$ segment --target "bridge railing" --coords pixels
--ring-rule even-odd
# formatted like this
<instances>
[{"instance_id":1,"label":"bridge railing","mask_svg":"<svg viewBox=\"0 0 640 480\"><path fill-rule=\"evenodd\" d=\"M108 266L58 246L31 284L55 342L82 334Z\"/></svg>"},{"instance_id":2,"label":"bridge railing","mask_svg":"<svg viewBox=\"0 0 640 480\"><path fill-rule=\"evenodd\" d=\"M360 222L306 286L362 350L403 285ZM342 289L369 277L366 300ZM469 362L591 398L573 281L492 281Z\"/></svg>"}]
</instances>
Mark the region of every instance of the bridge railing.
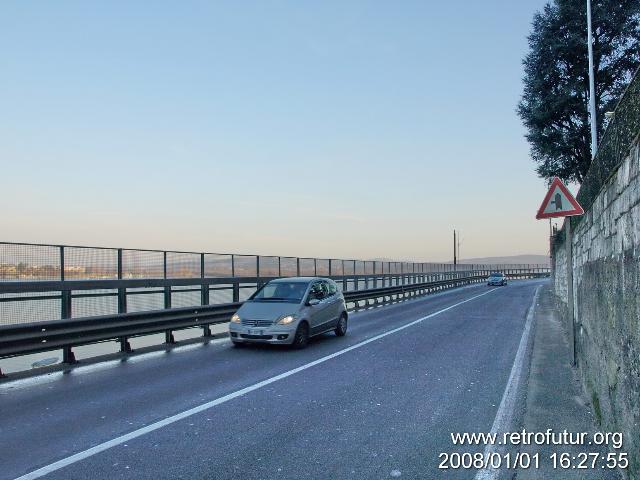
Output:
<instances>
[{"instance_id":1,"label":"bridge railing","mask_svg":"<svg viewBox=\"0 0 640 480\"><path fill-rule=\"evenodd\" d=\"M74 361L72 346L110 339L120 340L121 351L129 351L128 337L165 332L165 342L173 343L173 330L201 326L206 336L210 325L228 320L230 309L235 308L265 282L277 277L306 275L328 277L336 281L355 310L381 292L391 302L398 287L402 293L401 298L416 291L429 292L443 287L449 288L470 281L482 281L491 271L501 271L514 278L521 277L549 276L549 267L544 265L485 265L420 263L307 258L100 248L35 244L0 243L0 343L7 341L9 334L23 335L27 330L49 332L54 328L79 335L66 338L64 345L45 336L39 339L38 351L54 350L63 345L63 361ZM99 340L75 329L79 325L91 325L92 332L110 331L108 339L100 332ZM23 354L21 350L4 350L0 349L0 357ZM111 331L112 322L118 325L128 321L127 328ZM135 319L142 319L146 327L138 329ZM191 313L185 318L184 311Z\"/></svg>"},{"instance_id":2,"label":"bridge railing","mask_svg":"<svg viewBox=\"0 0 640 480\"><path fill-rule=\"evenodd\" d=\"M149 250L0 242L0 325L4 325L195 306L230 303L245 300L264 282L276 277L291 276L323 276L333 278L346 291L410 284L460 276L467 272L512 271L548 272L548 265L492 265L352 260Z\"/></svg>"}]
</instances>

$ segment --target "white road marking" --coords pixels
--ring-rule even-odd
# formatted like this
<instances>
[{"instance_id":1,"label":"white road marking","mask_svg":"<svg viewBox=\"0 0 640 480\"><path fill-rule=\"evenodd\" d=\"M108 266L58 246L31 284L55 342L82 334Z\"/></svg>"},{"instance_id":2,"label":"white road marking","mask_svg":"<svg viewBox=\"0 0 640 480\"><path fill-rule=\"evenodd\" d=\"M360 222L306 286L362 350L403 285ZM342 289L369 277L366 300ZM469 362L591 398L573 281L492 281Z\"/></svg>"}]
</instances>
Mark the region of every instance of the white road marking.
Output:
<instances>
[{"instance_id":1,"label":"white road marking","mask_svg":"<svg viewBox=\"0 0 640 480\"><path fill-rule=\"evenodd\" d=\"M525 325L511 370L510 375L491 429L491 434L497 434L507 431L512 422L515 406L517 394L524 365L525 355L529 341L530 332L538 297L540 286L538 286L535 291L533 299L527 315ZM494 480L498 478L500 474L500 469L486 468L478 471L475 476L475 480ZM500 445L486 444L484 451L484 459L495 452Z\"/></svg>"},{"instance_id":2,"label":"white road marking","mask_svg":"<svg viewBox=\"0 0 640 480\"><path fill-rule=\"evenodd\" d=\"M148 425L126 434L104 442L16 478L15 480L29 480L38 478L117 446L164 427L256 390L310 368L368 344L398 332L485 295L497 290L491 289L481 294L476 295L401 326L375 336L346 348L325 356L303 365L213 400Z\"/></svg>"}]
</instances>

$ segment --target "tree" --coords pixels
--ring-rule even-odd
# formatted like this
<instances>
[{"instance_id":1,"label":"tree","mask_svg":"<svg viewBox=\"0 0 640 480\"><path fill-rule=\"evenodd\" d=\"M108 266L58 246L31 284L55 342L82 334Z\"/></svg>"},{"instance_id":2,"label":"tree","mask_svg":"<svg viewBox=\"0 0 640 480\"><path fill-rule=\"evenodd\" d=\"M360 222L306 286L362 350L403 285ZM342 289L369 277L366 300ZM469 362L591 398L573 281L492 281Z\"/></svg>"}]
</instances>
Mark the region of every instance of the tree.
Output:
<instances>
[{"instance_id":1,"label":"tree","mask_svg":"<svg viewBox=\"0 0 640 480\"><path fill-rule=\"evenodd\" d=\"M586 0L553 0L534 15L531 33L528 38L530 50L524 60L524 91L517 110L527 130L526 137L531 146L531 157L537 164L536 172L543 178L557 176L566 181L582 182L591 163L589 115L588 110L589 91L586 10ZM604 112L611 111L640 64L640 0L592 0L592 17L596 112L598 137L602 134L604 127Z\"/></svg>"}]
</instances>

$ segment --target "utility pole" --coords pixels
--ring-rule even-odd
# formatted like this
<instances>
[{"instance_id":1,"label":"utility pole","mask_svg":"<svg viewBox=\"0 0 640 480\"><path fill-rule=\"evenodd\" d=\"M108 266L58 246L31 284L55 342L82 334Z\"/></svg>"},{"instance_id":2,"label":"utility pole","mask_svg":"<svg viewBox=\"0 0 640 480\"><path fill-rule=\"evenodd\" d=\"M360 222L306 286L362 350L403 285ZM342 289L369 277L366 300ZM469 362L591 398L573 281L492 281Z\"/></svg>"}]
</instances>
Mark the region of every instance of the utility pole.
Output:
<instances>
[{"instance_id":1,"label":"utility pole","mask_svg":"<svg viewBox=\"0 0 640 480\"><path fill-rule=\"evenodd\" d=\"M586 0L587 6L587 12L588 54L589 76L589 101L591 136L591 154L592 160L595 156L598 148L597 141L596 103L595 100L595 81L594 76L593 53L592 23L591 14L591 0Z\"/></svg>"},{"instance_id":2,"label":"utility pole","mask_svg":"<svg viewBox=\"0 0 640 480\"><path fill-rule=\"evenodd\" d=\"M456 270L457 260L457 246L456 235L456 231L454 228L453 235L453 248L454 258L453 262L454 266L454 270Z\"/></svg>"}]
</instances>

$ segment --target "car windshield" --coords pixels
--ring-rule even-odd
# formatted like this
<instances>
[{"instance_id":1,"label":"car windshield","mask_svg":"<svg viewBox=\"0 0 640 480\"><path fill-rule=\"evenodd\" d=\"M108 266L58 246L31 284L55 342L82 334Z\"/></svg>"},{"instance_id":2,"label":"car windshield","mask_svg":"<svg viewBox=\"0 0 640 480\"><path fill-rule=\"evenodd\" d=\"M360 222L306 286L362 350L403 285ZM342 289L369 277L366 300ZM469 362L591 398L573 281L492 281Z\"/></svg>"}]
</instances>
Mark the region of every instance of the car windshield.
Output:
<instances>
[{"instance_id":1,"label":"car windshield","mask_svg":"<svg viewBox=\"0 0 640 480\"><path fill-rule=\"evenodd\" d=\"M265 285L253 295L249 300L255 302L277 302L300 303L307 289L307 284L302 282L272 282Z\"/></svg>"},{"instance_id":2,"label":"car windshield","mask_svg":"<svg viewBox=\"0 0 640 480\"><path fill-rule=\"evenodd\" d=\"M497 272L495 273L491 273L490 276L493 277L501 277L504 275L501 273L497 273Z\"/></svg>"}]
</instances>

